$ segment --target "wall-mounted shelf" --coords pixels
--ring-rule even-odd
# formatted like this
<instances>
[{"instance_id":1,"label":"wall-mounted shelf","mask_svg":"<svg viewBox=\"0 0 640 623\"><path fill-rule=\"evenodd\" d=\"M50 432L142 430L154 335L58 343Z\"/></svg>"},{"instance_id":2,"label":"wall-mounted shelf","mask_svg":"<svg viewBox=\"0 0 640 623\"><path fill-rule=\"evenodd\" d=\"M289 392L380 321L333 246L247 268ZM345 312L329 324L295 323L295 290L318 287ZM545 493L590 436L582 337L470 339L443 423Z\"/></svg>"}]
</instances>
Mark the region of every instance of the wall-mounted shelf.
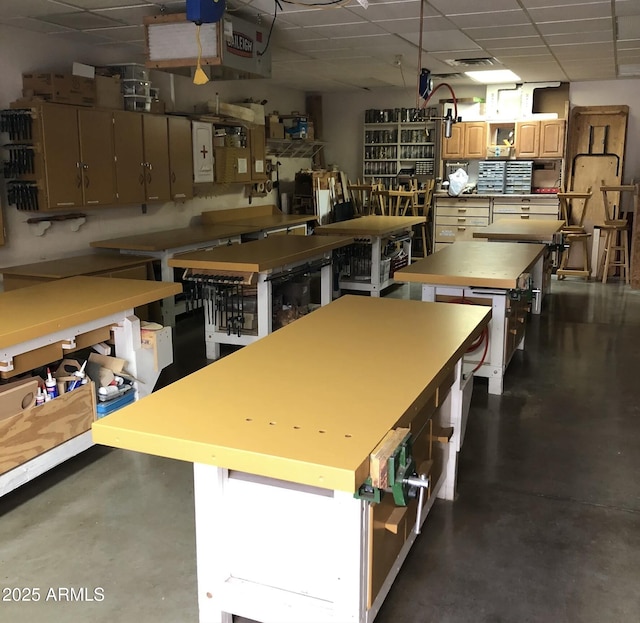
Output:
<instances>
[{"instance_id":1,"label":"wall-mounted shelf","mask_svg":"<svg viewBox=\"0 0 640 623\"><path fill-rule=\"evenodd\" d=\"M267 139L267 150L268 154L276 157L297 158L313 158L323 147L325 143L320 141L283 139Z\"/></svg>"}]
</instances>

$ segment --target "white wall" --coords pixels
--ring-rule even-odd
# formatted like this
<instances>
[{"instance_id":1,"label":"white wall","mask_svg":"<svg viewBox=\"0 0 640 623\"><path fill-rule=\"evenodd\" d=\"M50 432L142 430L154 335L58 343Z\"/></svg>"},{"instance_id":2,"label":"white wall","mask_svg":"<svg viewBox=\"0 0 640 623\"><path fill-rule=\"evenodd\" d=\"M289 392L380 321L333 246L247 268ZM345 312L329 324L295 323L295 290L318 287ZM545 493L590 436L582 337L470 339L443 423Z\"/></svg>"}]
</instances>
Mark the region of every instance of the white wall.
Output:
<instances>
[{"instance_id":1,"label":"white wall","mask_svg":"<svg viewBox=\"0 0 640 623\"><path fill-rule=\"evenodd\" d=\"M573 106L629 105L629 113L623 173L623 183L630 183L634 177L636 181L640 181L640 142L638 138L640 134L640 79L625 79L622 80L578 82L570 84L570 102Z\"/></svg>"},{"instance_id":2,"label":"white wall","mask_svg":"<svg viewBox=\"0 0 640 623\"><path fill-rule=\"evenodd\" d=\"M68 222L53 223L43 236L35 237L33 227L25 222L33 213L21 212L6 204L6 195L0 177L0 201L3 205L7 244L0 247L0 267L27 263L91 252L90 241L186 226L204 210L232 208L249 205L242 185L229 185L217 191L215 196L195 199L182 205L171 203L160 205L149 204L147 213L143 214L140 206L113 207L87 210L82 210L87 216L87 222L76 232L72 232ZM22 87L21 74L30 71L70 71L73 60L96 65L132 61L118 50L69 44L50 36L0 26L0 108L6 108L10 102L20 97ZM282 113L305 109L304 93L271 86L268 80L232 81L212 83L197 88L188 77L176 76L174 80L175 104L170 102L169 110L192 113L197 103L214 100L218 91L221 101L230 102L251 98L258 101L267 100L266 111L278 110ZM284 187L294 176L296 171L309 166L309 160L286 159L281 161L280 177ZM161 72L153 72L151 81L159 86L161 98L169 98L172 89L170 76ZM274 191L265 198L254 199L254 204L268 204L277 202Z\"/></svg>"}]
</instances>

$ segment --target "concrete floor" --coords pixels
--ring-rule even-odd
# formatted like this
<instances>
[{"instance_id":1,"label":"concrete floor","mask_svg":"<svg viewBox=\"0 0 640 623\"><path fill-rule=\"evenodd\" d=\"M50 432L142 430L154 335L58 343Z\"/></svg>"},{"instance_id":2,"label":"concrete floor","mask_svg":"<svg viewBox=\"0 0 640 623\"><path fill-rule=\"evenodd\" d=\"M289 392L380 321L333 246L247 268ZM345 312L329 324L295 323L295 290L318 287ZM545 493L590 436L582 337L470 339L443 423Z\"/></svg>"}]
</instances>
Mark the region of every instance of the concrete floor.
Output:
<instances>
[{"instance_id":1,"label":"concrete floor","mask_svg":"<svg viewBox=\"0 0 640 623\"><path fill-rule=\"evenodd\" d=\"M505 377L504 396L488 396L485 380L476 381L468 428L459 468L459 496L454 503L438 501L377 618L376 623L525 623L634 623L640 620L640 451L640 402L638 398L638 345L640 341L640 294L615 283L604 285L571 281L555 282L540 317L531 319L525 352L517 352ZM0 500L0 622L5 623L189 623L197 621L191 465L98 446ZM165 384L205 364L197 317L179 321L176 363L162 375ZM102 601L55 602L51 590L84 587L89 598L104 593ZM40 589L40 601L15 603L6 600L8 587ZM418 297L420 291L403 286L390 295Z\"/></svg>"}]
</instances>

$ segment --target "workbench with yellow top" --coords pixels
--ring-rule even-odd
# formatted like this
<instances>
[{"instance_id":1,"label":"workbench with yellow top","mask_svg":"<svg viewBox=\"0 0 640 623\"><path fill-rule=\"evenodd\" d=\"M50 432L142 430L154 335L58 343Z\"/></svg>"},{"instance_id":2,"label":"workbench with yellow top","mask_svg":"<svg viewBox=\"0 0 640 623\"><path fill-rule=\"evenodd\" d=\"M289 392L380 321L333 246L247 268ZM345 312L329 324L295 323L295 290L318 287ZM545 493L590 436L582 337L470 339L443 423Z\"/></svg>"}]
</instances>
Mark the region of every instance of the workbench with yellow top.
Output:
<instances>
[{"instance_id":1,"label":"workbench with yellow top","mask_svg":"<svg viewBox=\"0 0 640 623\"><path fill-rule=\"evenodd\" d=\"M472 384L462 377L462 357L490 320L490 309L463 305L426 304L416 301L346 296L93 425L95 442L194 463L199 619L201 623L230 623L233 615L278 623L373 622L436 496L454 499L457 453L466 421L464 394ZM395 497L388 492L378 501L366 497L371 454L390 431L402 426L410 431L412 452L425 496L396 506ZM403 367L392 377L387 353L410 342L413 348L403 351Z\"/></svg>"},{"instance_id":2,"label":"workbench with yellow top","mask_svg":"<svg viewBox=\"0 0 640 623\"><path fill-rule=\"evenodd\" d=\"M143 255L159 261L162 281L171 283L175 281L173 268L169 266L169 260L176 254L201 249L206 249L229 244L239 243L243 234L255 231L255 226L248 224L234 225L195 225L190 227L159 231L91 242L91 246L96 248L116 250L123 254ZM162 302L162 322L164 326L175 326L175 316L184 311L184 306L176 303L174 297L167 297Z\"/></svg>"},{"instance_id":3,"label":"workbench with yellow top","mask_svg":"<svg viewBox=\"0 0 640 623\"><path fill-rule=\"evenodd\" d=\"M551 287L551 276L557 252L561 247L563 240L561 230L565 224L563 220L546 218L537 220L530 219L528 215L521 215L520 218L514 218L502 219L478 230L473 233L473 237L477 239L485 239L491 242L506 242L539 243L547 245L541 264L542 272L541 279L534 273L535 287L540 293L532 300L533 314L540 314L542 302Z\"/></svg>"},{"instance_id":4,"label":"workbench with yellow top","mask_svg":"<svg viewBox=\"0 0 640 623\"><path fill-rule=\"evenodd\" d=\"M485 242L457 242L397 272L395 276L396 281L422 283L422 300L430 302L439 301L451 301L489 305L492 309L492 319L487 336L466 359L476 375L488 378L488 391L492 394L502 394L504 373L516 349L524 350L527 316L533 300L542 288L545 245L510 243L492 244ZM538 305L533 307L534 311L540 309Z\"/></svg>"},{"instance_id":5,"label":"workbench with yellow top","mask_svg":"<svg viewBox=\"0 0 640 623\"><path fill-rule=\"evenodd\" d=\"M318 218L313 214L286 214L274 205L262 205L258 206L250 206L232 209L206 211L201 213L201 220L204 225L229 226L238 226L252 229L243 235L248 238L263 238L272 235L294 234L299 235L308 235L310 226Z\"/></svg>"},{"instance_id":6,"label":"workbench with yellow top","mask_svg":"<svg viewBox=\"0 0 640 623\"><path fill-rule=\"evenodd\" d=\"M273 326L273 287L275 283L283 283L314 272L320 272L320 305L326 305L332 301L332 255L334 250L349 245L353 239L342 236L310 236L286 235L265 237L238 245L224 246L205 251L199 251L177 255L169 261L169 266L186 269L183 276L187 289L192 287L198 301L202 300L205 310L205 333L206 353L207 359L219 359L221 344L245 346L271 333ZM255 308L248 309L247 302L255 303Z\"/></svg>"},{"instance_id":7,"label":"workbench with yellow top","mask_svg":"<svg viewBox=\"0 0 640 623\"><path fill-rule=\"evenodd\" d=\"M354 238L356 243L355 247L365 247L364 254L362 249L356 249L350 256L346 256L344 271L340 278L340 289L367 292L374 297L379 297L384 289L395 283L389 272L390 259L384 259L383 252L387 243L392 243L405 254L407 264L411 263L412 227L426 222L426 216L389 216L369 215L316 227L314 232L318 235L331 235L348 236Z\"/></svg>"},{"instance_id":8,"label":"workbench with yellow top","mask_svg":"<svg viewBox=\"0 0 640 623\"><path fill-rule=\"evenodd\" d=\"M163 367L170 364L173 356L171 330L166 328L157 332L156 349L142 348L139 320L134 315L133 309L180 292L180 285L144 280L81 276L57 280L0 293L0 377L10 380L21 374L64 358L68 353L114 338L116 356L126 360L128 372L136 379L136 391L138 398L150 394ZM10 491L93 445L89 426L96 416L94 390L89 384L37 407L27 406L20 413L13 415L0 413L0 496Z\"/></svg>"}]
</instances>

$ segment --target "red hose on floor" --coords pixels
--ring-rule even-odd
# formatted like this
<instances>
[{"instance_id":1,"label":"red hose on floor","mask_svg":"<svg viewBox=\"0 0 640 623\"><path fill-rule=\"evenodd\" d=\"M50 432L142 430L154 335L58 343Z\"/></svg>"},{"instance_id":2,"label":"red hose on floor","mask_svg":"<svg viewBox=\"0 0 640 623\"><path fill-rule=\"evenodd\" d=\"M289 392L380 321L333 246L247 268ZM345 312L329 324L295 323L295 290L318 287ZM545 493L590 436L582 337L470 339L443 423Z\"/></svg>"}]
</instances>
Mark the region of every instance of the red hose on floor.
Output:
<instances>
[{"instance_id":1,"label":"red hose on floor","mask_svg":"<svg viewBox=\"0 0 640 623\"><path fill-rule=\"evenodd\" d=\"M489 336L487 327L485 327L478 338L470 345L466 351L466 353L471 353L478 349L484 341L484 348L482 356L478 364L474 368L471 373L473 374L484 364L488 350ZM450 303L471 304L475 304L472 300L461 297L461 298L449 300Z\"/></svg>"}]
</instances>

